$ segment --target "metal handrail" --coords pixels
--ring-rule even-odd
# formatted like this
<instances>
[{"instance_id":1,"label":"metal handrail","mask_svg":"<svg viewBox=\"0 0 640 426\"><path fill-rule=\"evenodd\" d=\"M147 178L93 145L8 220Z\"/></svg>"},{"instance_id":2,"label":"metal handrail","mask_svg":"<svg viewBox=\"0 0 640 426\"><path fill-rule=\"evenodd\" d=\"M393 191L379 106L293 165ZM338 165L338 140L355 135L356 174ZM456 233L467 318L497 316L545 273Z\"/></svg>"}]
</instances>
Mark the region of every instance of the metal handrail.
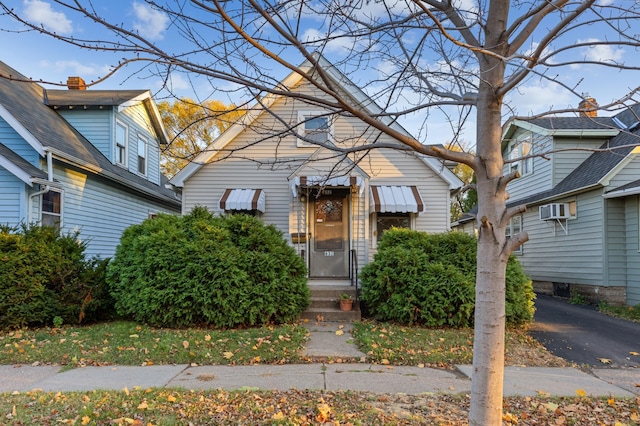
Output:
<instances>
[{"instance_id":1,"label":"metal handrail","mask_svg":"<svg viewBox=\"0 0 640 426\"><path fill-rule=\"evenodd\" d=\"M351 262L350 260L351 268L351 286L355 286L356 292L356 301L360 300L359 299L358 271L357 254L356 249L351 249L350 252Z\"/></svg>"}]
</instances>

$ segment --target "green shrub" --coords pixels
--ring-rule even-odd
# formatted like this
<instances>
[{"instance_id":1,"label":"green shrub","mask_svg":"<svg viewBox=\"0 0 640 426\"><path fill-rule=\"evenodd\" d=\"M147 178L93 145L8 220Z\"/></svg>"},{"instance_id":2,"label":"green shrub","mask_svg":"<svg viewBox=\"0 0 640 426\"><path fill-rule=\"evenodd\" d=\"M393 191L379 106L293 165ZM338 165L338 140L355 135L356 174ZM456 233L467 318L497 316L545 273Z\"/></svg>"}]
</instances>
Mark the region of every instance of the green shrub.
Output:
<instances>
[{"instance_id":1,"label":"green shrub","mask_svg":"<svg viewBox=\"0 0 640 426\"><path fill-rule=\"evenodd\" d=\"M275 227L265 225L258 219L244 214L215 217L205 208L196 207L187 216L179 217L162 214L125 230L107 273L117 312L126 317L153 325L179 327L194 325L212 325L218 327L250 326L274 322L286 322L295 319L309 305L309 292L306 282L306 267L303 261L287 243Z\"/></svg>"},{"instance_id":2,"label":"green shrub","mask_svg":"<svg viewBox=\"0 0 640 426\"><path fill-rule=\"evenodd\" d=\"M405 229L393 229L385 232L381 238L374 261L363 267L361 275L362 287L362 299L370 313L378 319L431 326L467 327L472 325L475 300L475 282L477 241L475 237L462 233L429 234ZM516 258L512 256L508 261L506 277L506 321L511 324L522 324L532 320L534 295L531 282L524 273Z\"/></svg>"},{"instance_id":3,"label":"green shrub","mask_svg":"<svg viewBox=\"0 0 640 426\"><path fill-rule=\"evenodd\" d=\"M19 227L0 226L0 328L11 328L52 324L54 317L60 317L64 323L73 324L100 320L112 312L112 302L106 288L105 273L108 260L91 259L87 261L84 256L86 245L78 242L79 233L60 235L54 227L24 225Z\"/></svg>"}]
</instances>

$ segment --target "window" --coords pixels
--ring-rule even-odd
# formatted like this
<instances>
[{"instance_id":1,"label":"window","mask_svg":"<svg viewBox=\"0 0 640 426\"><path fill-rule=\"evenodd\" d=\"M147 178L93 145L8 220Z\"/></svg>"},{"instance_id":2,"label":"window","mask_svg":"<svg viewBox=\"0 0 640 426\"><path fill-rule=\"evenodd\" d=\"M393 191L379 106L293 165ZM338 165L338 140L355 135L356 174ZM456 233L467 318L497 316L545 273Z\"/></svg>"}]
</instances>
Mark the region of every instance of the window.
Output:
<instances>
[{"instance_id":1,"label":"window","mask_svg":"<svg viewBox=\"0 0 640 426\"><path fill-rule=\"evenodd\" d=\"M376 224L376 239L379 240L383 233L387 230L393 227L400 228L411 228L411 220L410 213L377 213Z\"/></svg>"},{"instance_id":2,"label":"window","mask_svg":"<svg viewBox=\"0 0 640 426\"><path fill-rule=\"evenodd\" d=\"M530 140L523 140L521 141L516 141L509 145L509 149L508 160L514 160L519 158L523 159L510 163L510 171L519 171L520 175L523 176L532 173L533 169L533 157L524 158L532 154L532 144Z\"/></svg>"},{"instance_id":3,"label":"window","mask_svg":"<svg viewBox=\"0 0 640 426\"><path fill-rule=\"evenodd\" d=\"M49 191L41 195L41 224L44 226L55 226L59 231L62 219L61 198L61 193L50 189Z\"/></svg>"},{"instance_id":4,"label":"window","mask_svg":"<svg viewBox=\"0 0 640 426\"><path fill-rule=\"evenodd\" d=\"M507 238L511 238L514 235L522 231L522 215L516 215L510 219L510 221L506 229L505 233ZM522 254L522 244L513 252L517 254Z\"/></svg>"},{"instance_id":5,"label":"window","mask_svg":"<svg viewBox=\"0 0 640 426\"><path fill-rule=\"evenodd\" d=\"M126 148L127 146L127 127L119 122L116 123L115 142L115 160L118 165L126 166L127 162L127 152Z\"/></svg>"},{"instance_id":6,"label":"window","mask_svg":"<svg viewBox=\"0 0 640 426\"><path fill-rule=\"evenodd\" d=\"M145 139L138 135L137 156L137 171L139 174L146 175L147 171L146 169L147 167L147 143Z\"/></svg>"},{"instance_id":7,"label":"window","mask_svg":"<svg viewBox=\"0 0 640 426\"><path fill-rule=\"evenodd\" d=\"M298 138L297 143L297 147L316 147L317 145L312 142L323 143L331 140L331 128L330 117L322 112L317 111L315 112L300 112L298 119L300 124L297 129L298 132L302 138Z\"/></svg>"}]
</instances>

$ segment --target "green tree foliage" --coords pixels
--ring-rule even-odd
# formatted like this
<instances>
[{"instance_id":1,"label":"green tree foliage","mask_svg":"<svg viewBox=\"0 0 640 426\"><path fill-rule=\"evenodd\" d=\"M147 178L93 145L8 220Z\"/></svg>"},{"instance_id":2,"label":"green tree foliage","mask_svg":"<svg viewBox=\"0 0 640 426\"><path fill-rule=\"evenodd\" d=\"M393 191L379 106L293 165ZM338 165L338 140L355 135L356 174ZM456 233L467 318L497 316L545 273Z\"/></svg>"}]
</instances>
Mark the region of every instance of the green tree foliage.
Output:
<instances>
[{"instance_id":1,"label":"green tree foliage","mask_svg":"<svg viewBox=\"0 0 640 426\"><path fill-rule=\"evenodd\" d=\"M456 194L452 201L451 208L451 220L454 221L458 220L464 213L468 212L477 205L478 198L476 189L471 187L470 187L465 190ZM461 163L457 163L453 170L457 177L467 186L476 184L476 179L473 169L468 165ZM458 152L470 152L471 150L464 144L455 144L451 143L447 145L447 149Z\"/></svg>"},{"instance_id":2,"label":"green tree foliage","mask_svg":"<svg viewBox=\"0 0 640 426\"><path fill-rule=\"evenodd\" d=\"M215 217L204 207L196 207L189 214L182 217L162 214L125 230L107 273L118 314L153 325L178 327L194 325L209 325L219 327L250 326L273 322L280 323L294 320L309 305L309 291L306 282L306 267L303 260L283 238L281 232L271 225L264 225L260 220L244 214Z\"/></svg>"},{"instance_id":3,"label":"green tree foliage","mask_svg":"<svg viewBox=\"0 0 640 426\"><path fill-rule=\"evenodd\" d=\"M467 234L457 232L437 234L395 228L384 232L373 261L362 269L362 298L369 310L377 319L432 326L468 327L472 325L475 301L476 238ZM506 296L506 310L507 322L514 325L523 324L532 320L534 295L531 282L524 272L516 258L512 256L507 263Z\"/></svg>"},{"instance_id":4,"label":"green tree foliage","mask_svg":"<svg viewBox=\"0 0 640 426\"><path fill-rule=\"evenodd\" d=\"M24 226L13 228L4 226L0 228L0 328L11 328L52 324L54 317L59 317L66 323L91 322L107 318L112 313L112 301L106 288L105 273L108 260L92 259L86 260L84 256L85 244L78 242L79 234L60 235L54 227Z\"/></svg>"},{"instance_id":5,"label":"green tree foliage","mask_svg":"<svg viewBox=\"0 0 640 426\"><path fill-rule=\"evenodd\" d=\"M170 178L191 161L219 135L234 123L244 113L233 104L226 105L219 101L207 101L201 104L189 98L180 98L171 103L167 101L158 103L158 108L170 141L169 146L162 152L161 171Z\"/></svg>"}]
</instances>

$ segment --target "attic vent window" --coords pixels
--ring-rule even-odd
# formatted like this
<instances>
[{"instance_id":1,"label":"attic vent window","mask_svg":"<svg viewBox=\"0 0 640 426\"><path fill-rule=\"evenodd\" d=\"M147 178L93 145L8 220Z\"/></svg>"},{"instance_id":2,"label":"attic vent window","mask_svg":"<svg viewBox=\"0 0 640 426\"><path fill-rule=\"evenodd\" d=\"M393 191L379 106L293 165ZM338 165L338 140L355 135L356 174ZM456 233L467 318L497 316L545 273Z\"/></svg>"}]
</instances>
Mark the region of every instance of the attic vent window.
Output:
<instances>
[{"instance_id":1,"label":"attic vent window","mask_svg":"<svg viewBox=\"0 0 640 426\"><path fill-rule=\"evenodd\" d=\"M298 113L298 124L297 131L300 136L297 141L297 147L317 147L321 144L324 144L332 139L332 129L330 117L320 111L306 111Z\"/></svg>"}]
</instances>

